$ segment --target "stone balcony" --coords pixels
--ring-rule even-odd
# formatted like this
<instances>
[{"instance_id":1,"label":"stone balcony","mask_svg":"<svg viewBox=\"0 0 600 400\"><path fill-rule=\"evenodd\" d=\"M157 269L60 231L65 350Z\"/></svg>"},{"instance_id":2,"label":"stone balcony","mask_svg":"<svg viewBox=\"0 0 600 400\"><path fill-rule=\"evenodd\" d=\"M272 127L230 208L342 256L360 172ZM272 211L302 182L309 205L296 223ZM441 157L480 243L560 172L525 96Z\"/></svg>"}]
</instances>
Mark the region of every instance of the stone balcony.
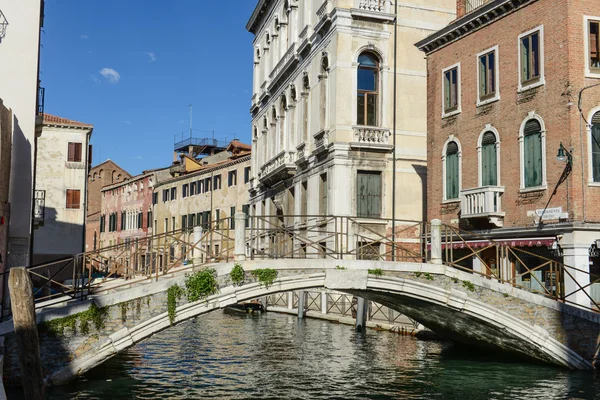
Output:
<instances>
[{"instance_id":1,"label":"stone balcony","mask_svg":"<svg viewBox=\"0 0 600 400\"><path fill-rule=\"evenodd\" d=\"M295 152L287 151L282 151L262 166L261 165L260 170L258 173L258 178L261 184L267 184L267 185L276 183L295 175L297 167L295 163L296 157Z\"/></svg>"},{"instance_id":2,"label":"stone balcony","mask_svg":"<svg viewBox=\"0 0 600 400\"><path fill-rule=\"evenodd\" d=\"M375 151L391 151L393 147L390 141L390 130L386 128L382 128L361 126L353 126L354 140L351 144L351 147L355 149L359 149Z\"/></svg>"},{"instance_id":3,"label":"stone balcony","mask_svg":"<svg viewBox=\"0 0 600 400\"><path fill-rule=\"evenodd\" d=\"M487 218L489 222L499 227L503 226L505 213L501 211L501 196L504 192L504 187L496 186L486 186L472 189L462 190L460 194L461 208L461 219Z\"/></svg>"},{"instance_id":4,"label":"stone balcony","mask_svg":"<svg viewBox=\"0 0 600 400\"><path fill-rule=\"evenodd\" d=\"M382 22L389 23L394 20L394 16L392 8L393 4L392 0L355 0L355 8L351 9L351 15L355 18L378 20Z\"/></svg>"}]
</instances>

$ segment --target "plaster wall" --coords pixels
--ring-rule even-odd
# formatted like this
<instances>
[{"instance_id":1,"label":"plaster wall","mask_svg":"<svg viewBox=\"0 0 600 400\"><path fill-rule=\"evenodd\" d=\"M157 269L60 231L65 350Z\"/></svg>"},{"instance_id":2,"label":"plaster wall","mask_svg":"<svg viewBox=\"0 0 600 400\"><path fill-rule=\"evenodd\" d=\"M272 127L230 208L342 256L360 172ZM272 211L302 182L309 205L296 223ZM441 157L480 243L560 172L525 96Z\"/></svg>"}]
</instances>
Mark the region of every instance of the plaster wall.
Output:
<instances>
[{"instance_id":1,"label":"plaster wall","mask_svg":"<svg viewBox=\"0 0 600 400\"><path fill-rule=\"evenodd\" d=\"M24 0L20 1L0 0L0 9L8 22L5 36L0 39L0 59L13 61L0 63L0 91L5 106L13 111L12 126L12 149L9 200L11 204L11 218L9 232L7 266L28 265L30 247L35 140L36 104L38 81L38 63L40 44L40 22L41 0Z\"/></svg>"},{"instance_id":2,"label":"plaster wall","mask_svg":"<svg viewBox=\"0 0 600 400\"><path fill-rule=\"evenodd\" d=\"M88 158L87 146L92 128L79 128L44 126L38 141L38 150L36 174L36 190L45 190L45 216L43 225L38 227L34 232L34 263L47 261L80 253L84 250L85 197L86 189ZM81 162L68 162L68 149L69 143L81 143ZM67 208L67 190L79 190L80 196L80 202L77 208Z\"/></svg>"}]
</instances>

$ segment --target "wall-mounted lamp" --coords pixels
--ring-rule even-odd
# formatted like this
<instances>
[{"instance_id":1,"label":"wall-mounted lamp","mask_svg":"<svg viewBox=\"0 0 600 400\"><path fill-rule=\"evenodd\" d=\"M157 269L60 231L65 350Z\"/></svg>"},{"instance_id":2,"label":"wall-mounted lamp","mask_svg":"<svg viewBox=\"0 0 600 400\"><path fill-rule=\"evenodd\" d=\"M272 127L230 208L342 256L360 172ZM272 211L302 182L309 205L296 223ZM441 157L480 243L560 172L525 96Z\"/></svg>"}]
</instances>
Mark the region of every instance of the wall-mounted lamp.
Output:
<instances>
[{"instance_id":1,"label":"wall-mounted lamp","mask_svg":"<svg viewBox=\"0 0 600 400\"><path fill-rule=\"evenodd\" d=\"M561 141L558 151L558 152L556 157L557 161L564 162L566 161L568 166L572 165L572 155L563 145Z\"/></svg>"}]
</instances>

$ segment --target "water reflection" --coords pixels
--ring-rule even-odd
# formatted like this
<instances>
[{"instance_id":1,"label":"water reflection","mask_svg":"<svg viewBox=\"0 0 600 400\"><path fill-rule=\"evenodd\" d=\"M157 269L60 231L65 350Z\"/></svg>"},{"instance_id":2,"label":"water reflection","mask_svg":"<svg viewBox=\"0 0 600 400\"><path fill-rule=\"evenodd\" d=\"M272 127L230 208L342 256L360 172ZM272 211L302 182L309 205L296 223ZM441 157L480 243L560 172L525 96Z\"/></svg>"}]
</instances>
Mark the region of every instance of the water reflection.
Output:
<instances>
[{"instance_id":1,"label":"water reflection","mask_svg":"<svg viewBox=\"0 0 600 400\"><path fill-rule=\"evenodd\" d=\"M50 399L76 398L81 399L103 398L116 399L199 398L240 399L481 399L594 399L600 391L599 379L593 373L568 371L551 367L494 359L481 353L470 355L446 342L422 341L387 332L374 331L358 334L349 326L308 319L302 322L291 316L272 314L254 317L216 312L162 332L107 362L66 387L52 389Z\"/></svg>"}]
</instances>

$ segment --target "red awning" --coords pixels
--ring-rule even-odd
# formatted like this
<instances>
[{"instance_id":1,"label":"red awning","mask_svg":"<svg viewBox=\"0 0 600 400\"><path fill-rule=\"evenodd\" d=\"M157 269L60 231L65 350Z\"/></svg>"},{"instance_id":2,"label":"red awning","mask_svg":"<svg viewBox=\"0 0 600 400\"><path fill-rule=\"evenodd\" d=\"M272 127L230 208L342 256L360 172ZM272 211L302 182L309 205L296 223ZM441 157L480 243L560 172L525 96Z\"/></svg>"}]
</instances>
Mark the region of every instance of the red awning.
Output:
<instances>
[{"instance_id":1,"label":"red awning","mask_svg":"<svg viewBox=\"0 0 600 400\"><path fill-rule=\"evenodd\" d=\"M468 249L469 247L474 248L481 248L490 246L494 244L503 246L520 247L540 247L544 246L551 247L556 241L556 237L540 237L536 238L525 238L503 239L495 239L493 242L489 240L477 240L457 241L447 244L452 246L453 249ZM442 249L446 248L446 243L442 243ZM429 244L427 248L431 248Z\"/></svg>"}]
</instances>

